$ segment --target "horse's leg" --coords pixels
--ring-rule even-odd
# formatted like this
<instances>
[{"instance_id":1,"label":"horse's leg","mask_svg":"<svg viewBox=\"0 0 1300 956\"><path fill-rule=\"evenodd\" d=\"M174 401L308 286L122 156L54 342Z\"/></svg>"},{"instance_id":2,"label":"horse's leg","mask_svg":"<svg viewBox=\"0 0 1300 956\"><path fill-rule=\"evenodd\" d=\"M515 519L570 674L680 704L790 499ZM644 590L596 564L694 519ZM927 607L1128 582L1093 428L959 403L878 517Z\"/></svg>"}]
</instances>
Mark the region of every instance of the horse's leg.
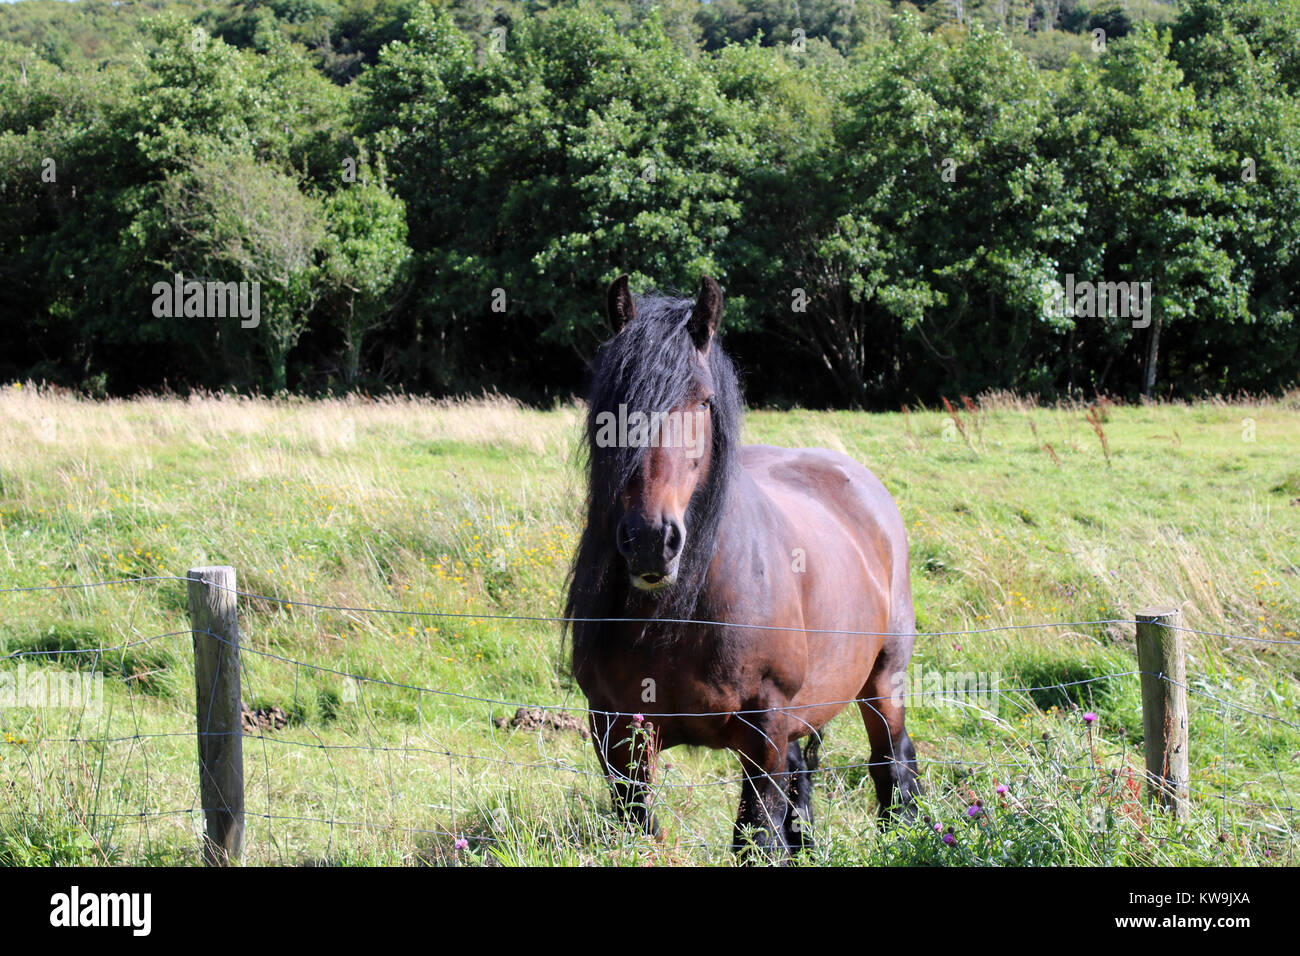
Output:
<instances>
[{"instance_id":1,"label":"horse's leg","mask_svg":"<svg viewBox=\"0 0 1300 956\"><path fill-rule=\"evenodd\" d=\"M871 674L859 695L859 706L871 743L870 771L877 793L882 819L889 820L901 813L902 818L909 821L915 817L914 797L920 792L916 753L905 727L904 676L911 649L911 636L904 638L893 638L879 652Z\"/></svg>"},{"instance_id":2,"label":"horse's leg","mask_svg":"<svg viewBox=\"0 0 1300 956\"><path fill-rule=\"evenodd\" d=\"M809 765L797 741L790 741L787 750L787 769L789 773L787 796L791 806L785 821L785 838L793 854L812 845L811 827L813 822L812 801L813 785L810 771L816 767ZM809 746L815 763L816 754L814 745L810 742Z\"/></svg>"},{"instance_id":3,"label":"horse's leg","mask_svg":"<svg viewBox=\"0 0 1300 956\"><path fill-rule=\"evenodd\" d=\"M651 782L655 753L653 734L634 725L630 717L591 712L589 718L592 740L601 766L610 785L613 805L620 820L657 839L662 838L662 831L653 812Z\"/></svg>"},{"instance_id":4,"label":"horse's leg","mask_svg":"<svg viewBox=\"0 0 1300 956\"><path fill-rule=\"evenodd\" d=\"M753 732L738 751L744 775L740 804L733 837L733 851L744 852L749 843L784 860L789 852L785 823L791 800L787 794L790 779L787 766L789 740L787 732L775 730L774 721L760 719L761 715L753 714L742 718L752 725Z\"/></svg>"}]
</instances>

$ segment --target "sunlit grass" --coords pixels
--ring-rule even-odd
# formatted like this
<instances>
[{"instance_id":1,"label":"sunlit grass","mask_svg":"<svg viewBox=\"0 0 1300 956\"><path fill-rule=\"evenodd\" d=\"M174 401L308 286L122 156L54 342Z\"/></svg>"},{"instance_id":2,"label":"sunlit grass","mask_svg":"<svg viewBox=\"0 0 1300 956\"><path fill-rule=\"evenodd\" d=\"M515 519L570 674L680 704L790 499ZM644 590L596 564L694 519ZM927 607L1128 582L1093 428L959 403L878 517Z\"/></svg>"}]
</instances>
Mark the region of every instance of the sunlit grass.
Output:
<instances>
[{"instance_id":1,"label":"sunlit grass","mask_svg":"<svg viewBox=\"0 0 1300 956\"><path fill-rule=\"evenodd\" d=\"M48 652L134 645L98 655L106 689L100 714L5 707L0 720L0 862L173 863L199 859L193 674L183 583L164 579L205 563L234 565L243 590L273 598L403 611L387 615L283 606L257 597L241 601L247 703L288 712L288 727L244 741L251 862L728 863L738 764L726 754L671 750L664 758L660 797L667 841L657 845L616 827L590 745L571 731L509 731L492 723L525 702L581 709L586 701L566 675L556 623L436 616L440 612L555 617L581 514L577 407L532 411L498 398L456 403L415 400L284 402L218 397L91 403L24 385L0 391L0 586L31 587L160 575L164 580L101 588L0 594L0 654L42 653L0 664L0 674L91 664L95 656ZM1080 407L1038 407L990 395L976 411L895 413L753 412L747 440L841 448L873 469L896 496L910 532L919 629L931 633L1039 623L1126 620L1146 604L1177 604L1187 626L1269 640L1300 640L1300 400L1108 408L1104 418L1111 465ZM879 831L862 724L850 713L831 724L815 801L817 844L809 863L1295 863L1294 797L1300 782L1296 647L1187 634L1191 704L1193 817L1178 828L1133 794L1129 774L1142 768L1140 705L1131 625L1081 625L918 638L913 671L993 675L1004 692L983 708L919 700L908 715L927 779L924 816L913 831ZM1084 679L1075 692L1018 690Z\"/></svg>"}]
</instances>

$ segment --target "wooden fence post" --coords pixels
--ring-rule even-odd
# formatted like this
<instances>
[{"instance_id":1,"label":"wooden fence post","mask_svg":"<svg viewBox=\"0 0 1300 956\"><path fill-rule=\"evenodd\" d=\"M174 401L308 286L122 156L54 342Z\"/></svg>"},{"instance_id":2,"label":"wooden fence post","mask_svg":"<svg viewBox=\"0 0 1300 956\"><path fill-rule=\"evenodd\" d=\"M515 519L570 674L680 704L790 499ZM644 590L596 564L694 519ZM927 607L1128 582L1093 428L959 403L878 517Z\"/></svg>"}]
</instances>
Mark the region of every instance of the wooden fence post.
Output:
<instances>
[{"instance_id":1,"label":"wooden fence post","mask_svg":"<svg viewBox=\"0 0 1300 956\"><path fill-rule=\"evenodd\" d=\"M1189 784L1188 726L1186 680L1182 632L1176 629L1180 622L1180 612L1177 608L1154 607L1137 610L1135 617L1137 630L1137 651L1141 683L1148 795L1170 810L1176 818L1186 817L1188 808Z\"/></svg>"},{"instance_id":2,"label":"wooden fence post","mask_svg":"<svg viewBox=\"0 0 1300 956\"><path fill-rule=\"evenodd\" d=\"M235 570L229 566L192 568L188 573L188 599L194 644L200 789L206 827L203 854L206 865L221 866L241 859L244 842L244 781L242 751L241 682Z\"/></svg>"}]
</instances>

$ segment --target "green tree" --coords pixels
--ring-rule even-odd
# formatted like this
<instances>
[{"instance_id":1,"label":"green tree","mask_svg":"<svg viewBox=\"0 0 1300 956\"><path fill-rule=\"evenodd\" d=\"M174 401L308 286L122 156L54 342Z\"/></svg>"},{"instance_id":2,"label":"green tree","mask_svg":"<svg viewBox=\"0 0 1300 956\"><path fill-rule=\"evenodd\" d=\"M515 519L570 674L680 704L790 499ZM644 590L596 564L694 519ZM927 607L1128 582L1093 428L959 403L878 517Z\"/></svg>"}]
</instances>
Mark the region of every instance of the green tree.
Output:
<instances>
[{"instance_id":1,"label":"green tree","mask_svg":"<svg viewBox=\"0 0 1300 956\"><path fill-rule=\"evenodd\" d=\"M941 389L973 391L990 386L1046 387L1055 379L1054 358L1064 326L1043 314L1041 291L1078 228L1081 206L1058 161L1042 149L1043 132L1053 124L1051 93L1036 70L1000 36L977 30L956 46L921 31L914 16L897 19L894 39L878 56L855 59L855 71L842 96L844 119L837 123L834 147L799 171L812 200L787 241L792 284L808 295L807 312L787 318L790 336L818 354L837 384L837 400L858 406L917 389L930 395Z\"/></svg>"},{"instance_id":2,"label":"green tree","mask_svg":"<svg viewBox=\"0 0 1300 956\"><path fill-rule=\"evenodd\" d=\"M407 43L386 47L378 66L361 79L367 94L361 132L386 150L394 189L406 202L423 295L422 341L438 344L414 359L445 387L465 368L487 360L515 368L537 366L540 341L548 361L582 359L606 333L600 312L591 308L607 282L624 269L640 273L638 279L689 288L720 266L712 250L723 241L740 210L733 197L736 170L750 161L750 146L737 131L735 113L694 59L668 39L654 14L624 36L608 18L579 3L528 21L509 34L501 52L460 33L447 15L426 8L415 16ZM446 349L448 341L460 343L464 351ZM507 314L491 308L504 301Z\"/></svg>"},{"instance_id":3,"label":"green tree","mask_svg":"<svg viewBox=\"0 0 1300 956\"><path fill-rule=\"evenodd\" d=\"M1078 63L1072 71L1062 103L1065 137L1058 147L1069 158L1071 180L1085 184L1086 228L1077 245L1075 271L1093 281L1130 279L1152 283L1152 314L1144 331L1124 319L1092 320L1105 326L1114 343L1141 342L1139 388L1150 395L1157 384L1162 336L1166 328L1197 313L1223 323L1246 319L1247 285L1218 240L1230 223L1223 217L1224 187L1215 174L1229 164L1218 152L1195 94L1169 55L1169 35L1146 26L1109 47L1098 69ZM1109 360L1095 385L1105 386Z\"/></svg>"},{"instance_id":4,"label":"green tree","mask_svg":"<svg viewBox=\"0 0 1300 956\"><path fill-rule=\"evenodd\" d=\"M223 155L193 161L183 172L168 177L162 198L168 222L181 238L173 254L189 274L209 280L255 282L260 288L260 322L256 327L270 367L270 387L278 392L287 386L287 357L306 327L312 309L321 291L322 271L316 259L325 246L324 212L318 201L300 191L297 179L244 156Z\"/></svg>"},{"instance_id":5,"label":"green tree","mask_svg":"<svg viewBox=\"0 0 1300 956\"><path fill-rule=\"evenodd\" d=\"M390 294L404 272L410 257L410 250L406 244L407 228L404 203L377 182L364 180L327 196L324 209L328 230L325 242L326 255L323 270L328 289L324 295L333 302L342 336L343 349L342 380L349 387L357 382L364 337L382 327L390 312Z\"/></svg>"}]
</instances>

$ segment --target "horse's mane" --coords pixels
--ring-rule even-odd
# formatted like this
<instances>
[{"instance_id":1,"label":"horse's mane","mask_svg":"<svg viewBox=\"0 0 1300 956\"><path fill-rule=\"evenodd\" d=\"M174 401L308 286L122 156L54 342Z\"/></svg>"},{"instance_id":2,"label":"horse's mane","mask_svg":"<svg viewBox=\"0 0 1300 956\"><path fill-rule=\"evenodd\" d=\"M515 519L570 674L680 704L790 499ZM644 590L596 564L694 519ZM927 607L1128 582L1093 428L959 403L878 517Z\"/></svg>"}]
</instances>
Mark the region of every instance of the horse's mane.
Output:
<instances>
[{"instance_id":1,"label":"horse's mane","mask_svg":"<svg viewBox=\"0 0 1300 956\"><path fill-rule=\"evenodd\" d=\"M715 392L712 405L712 457L707 480L694 494L686 515L687 536L677 582L655 595L631 589L614 541L620 492L639 469L645 447L599 447L596 442L598 414L607 411L617 414L620 403L630 411L667 412L685 402L696 376L695 349L686 327L695 303L693 298L661 295L638 298L636 313L620 333L603 345L592 364L584 448L588 481L585 525L571 569L564 616L571 619L633 616L684 619L709 619L710 610L702 599L705 577L713 556L733 470L737 468L743 403L734 367L715 339L708 352L708 362ZM573 665L578 666L590 643L607 625L577 621L566 625L573 633ZM655 639L669 639L682 628L673 625L648 625ZM647 600L654 609L645 613Z\"/></svg>"}]
</instances>

